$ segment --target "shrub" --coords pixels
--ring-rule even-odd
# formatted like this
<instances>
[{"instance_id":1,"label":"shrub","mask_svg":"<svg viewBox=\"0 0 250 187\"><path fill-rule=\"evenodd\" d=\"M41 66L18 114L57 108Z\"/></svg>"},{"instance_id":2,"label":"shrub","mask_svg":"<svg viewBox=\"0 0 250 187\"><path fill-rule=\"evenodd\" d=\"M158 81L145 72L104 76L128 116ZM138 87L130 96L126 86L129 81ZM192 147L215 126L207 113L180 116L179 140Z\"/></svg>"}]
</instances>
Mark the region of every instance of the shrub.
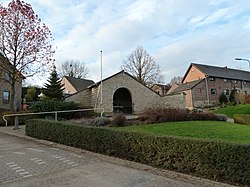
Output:
<instances>
[{"instance_id":1,"label":"shrub","mask_svg":"<svg viewBox=\"0 0 250 187\"><path fill-rule=\"evenodd\" d=\"M232 117L234 117L234 122L239 124L250 125L250 115L238 114L236 114Z\"/></svg>"},{"instance_id":2,"label":"shrub","mask_svg":"<svg viewBox=\"0 0 250 187\"><path fill-rule=\"evenodd\" d=\"M60 122L41 120L30 120L26 122L26 134L33 137L44 139L67 145L76 147L99 153L122 158L166 169L193 175L223 182L241 185L250 185L250 164L249 160L250 150L250 145L239 144L206 140L186 138L162 136L133 132L118 131L111 128L98 128Z\"/></svg>"},{"instance_id":3,"label":"shrub","mask_svg":"<svg viewBox=\"0 0 250 187\"><path fill-rule=\"evenodd\" d=\"M104 117L96 117L94 120L95 127L96 126L106 126L110 124L110 120L108 118Z\"/></svg>"},{"instance_id":4,"label":"shrub","mask_svg":"<svg viewBox=\"0 0 250 187\"><path fill-rule=\"evenodd\" d=\"M70 110L74 110L78 109L78 104L77 104L73 102L64 102L56 100L48 100L44 101L41 101L35 102L31 104L31 110L34 112L46 112L55 111Z\"/></svg>"},{"instance_id":5,"label":"shrub","mask_svg":"<svg viewBox=\"0 0 250 187\"><path fill-rule=\"evenodd\" d=\"M75 119L88 118L92 118L97 117L98 114L93 111L77 111L79 112L74 112L73 118Z\"/></svg>"},{"instance_id":6,"label":"shrub","mask_svg":"<svg viewBox=\"0 0 250 187\"><path fill-rule=\"evenodd\" d=\"M218 114L211 113L205 112L207 113L192 113L188 114L188 115L187 119L190 120L209 120L222 121L226 121L226 119L221 116L217 115Z\"/></svg>"},{"instance_id":7,"label":"shrub","mask_svg":"<svg viewBox=\"0 0 250 187\"><path fill-rule=\"evenodd\" d=\"M142 121L146 121L146 123L158 123L170 121L182 121L187 120L187 117L188 113L186 109L182 109L166 108L156 108L152 109L147 109L138 115L141 116L138 118Z\"/></svg>"},{"instance_id":8,"label":"shrub","mask_svg":"<svg viewBox=\"0 0 250 187\"><path fill-rule=\"evenodd\" d=\"M246 104L246 99L245 94L237 94L236 99L239 104Z\"/></svg>"},{"instance_id":9,"label":"shrub","mask_svg":"<svg viewBox=\"0 0 250 187\"><path fill-rule=\"evenodd\" d=\"M74 110L79 109L78 104L77 104L73 102L66 102L55 100L47 100L43 101L33 102L30 108L33 112L44 112L59 111L70 110ZM59 113L58 115L58 119L72 119L76 115L82 114L82 116L84 116L83 113L79 112L69 112L67 113ZM41 116L41 117L54 116L54 114L48 115L50 114L46 114Z\"/></svg>"},{"instance_id":10,"label":"shrub","mask_svg":"<svg viewBox=\"0 0 250 187\"><path fill-rule=\"evenodd\" d=\"M126 118L124 114L122 113L116 113L113 117L113 118L111 122L112 125L117 127L121 126L125 126L124 125L126 121Z\"/></svg>"},{"instance_id":11,"label":"shrub","mask_svg":"<svg viewBox=\"0 0 250 187\"><path fill-rule=\"evenodd\" d=\"M110 124L110 119L109 119L105 117L97 117L95 118L84 118L79 121L75 122L80 124L82 125L95 126L106 126Z\"/></svg>"},{"instance_id":12,"label":"shrub","mask_svg":"<svg viewBox=\"0 0 250 187\"><path fill-rule=\"evenodd\" d=\"M235 89L233 89L230 94L229 97L229 101L235 105L237 104L237 90Z\"/></svg>"},{"instance_id":13,"label":"shrub","mask_svg":"<svg viewBox=\"0 0 250 187\"><path fill-rule=\"evenodd\" d=\"M209 112L204 113L188 112L189 111L185 109L165 108L156 108L154 109L148 109L141 113L139 118L141 121L145 121L147 123L159 123L173 121L171 122L178 121L197 120L222 120L224 119L220 117L213 113L207 113Z\"/></svg>"},{"instance_id":14,"label":"shrub","mask_svg":"<svg viewBox=\"0 0 250 187\"><path fill-rule=\"evenodd\" d=\"M219 100L221 106L222 104L222 106L227 104L228 103L228 99L226 95L223 93L220 95L220 96Z\"/></svg>"}]
</instances>

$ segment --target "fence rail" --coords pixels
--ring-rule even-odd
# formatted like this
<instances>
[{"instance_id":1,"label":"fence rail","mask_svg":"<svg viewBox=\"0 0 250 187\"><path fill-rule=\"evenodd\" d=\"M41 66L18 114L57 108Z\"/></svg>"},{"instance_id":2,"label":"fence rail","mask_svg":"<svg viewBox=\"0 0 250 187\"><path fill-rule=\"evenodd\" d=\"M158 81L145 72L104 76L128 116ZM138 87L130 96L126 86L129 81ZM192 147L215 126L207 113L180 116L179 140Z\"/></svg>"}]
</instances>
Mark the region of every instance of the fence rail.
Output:
<instances>
[{"instance_id":1,"label":"fence rail","mask_svg":"<svg viewBox=\"0 0 250 187\"><path fill-rule=\"evenodd\" d=\"M101 115L104 113L104 109L102 108L89 108L91 109L86 109L70 110L57 111L45 112L32 113L28 113L12 114L7 114L3 116L3 120L5 121L6 126L8 125L8 121L7 121L6 117L14 117L31 115L35 115L50 114L54 114L55 116L55 120L57 121L58 112L59 113L75 112L93 111L98 111L102 114Z\"/></svg>"}]
</instances>

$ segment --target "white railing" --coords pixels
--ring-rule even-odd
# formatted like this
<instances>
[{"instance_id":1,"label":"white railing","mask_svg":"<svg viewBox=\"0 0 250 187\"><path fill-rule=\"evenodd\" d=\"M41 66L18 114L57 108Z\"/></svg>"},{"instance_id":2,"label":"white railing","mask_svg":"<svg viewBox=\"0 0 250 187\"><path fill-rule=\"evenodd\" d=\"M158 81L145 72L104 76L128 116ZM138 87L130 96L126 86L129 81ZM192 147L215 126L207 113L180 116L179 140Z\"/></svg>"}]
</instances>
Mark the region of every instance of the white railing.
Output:
<instances>
[{"instance_id":1,"label":"white railing","mask_svg":"<svg viewBox=\"0 0 250 187\"><path fill-rule=\"evenodd\" d=\"M3 120L5 121L6 126L8 125L8 121L7 121L6 117L20 116L35 115L50 114L54 114L55 116L55 120L57 121L58 112L59 113L75 112L93 111L99 111L101 114L101 116L104 112L104 108L89 108L91 109L86 109L70 110L57 111L45 112L31 113L27 113L11 114L7 114L3 116Z\"/></svg>"}]
</instances>

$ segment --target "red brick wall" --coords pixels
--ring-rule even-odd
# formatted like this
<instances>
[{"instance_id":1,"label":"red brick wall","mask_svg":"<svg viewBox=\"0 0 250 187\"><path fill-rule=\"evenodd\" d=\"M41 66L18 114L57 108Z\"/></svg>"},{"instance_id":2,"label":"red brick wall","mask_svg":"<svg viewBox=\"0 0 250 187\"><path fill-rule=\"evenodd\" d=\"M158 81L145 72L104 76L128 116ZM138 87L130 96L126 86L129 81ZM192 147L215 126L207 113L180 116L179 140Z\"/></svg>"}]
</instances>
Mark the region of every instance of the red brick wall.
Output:
<instances>
[{"instance_id":1,"label":"red brick wall","mask_svg":"<svg viewBox=\"0 0 250 187\"><path fill-rule=\"evenodd\" d=\"M194 66L192 64L192 66L189 71L184 80L183 83L190 82L195 80L199 80L200 79L205 78L205 74L203 73L198 69Z\"/></svg>"},{"instance_id":2,"label":"red brick wall","mask_svg":"<svg viewBox=\"0 0 250 187\"><path fill-rule=\"evenodd\" d=\"M198 107L202 106L207 105L208 101L207 96L207 92L205 79L202 81L192 89L193 99L193 105L194 107Z\"/></svg>"},{"instance_id":3,"label":"red brick wall","mask_svg":"<svg viewBox=\"0 0 250 187\"><path fill-rule=\"evenodd\" d=\"M208 77L207 80L208 92L209 100L209 104L218 104L219 102L219 98L222 93L224 93L224 90L227 89L229 90L229 95L234 87L234 85L236 89L240 91L241 94L245 94L245 90L247 94L250 94L250 82L246 82L246 84L242 81L237 81L235 84L235 80L227 79L224 82L224 78L215 78L214 81L210 81L210 77ZM208 103L207 94L206 79L205 79L202 81L192 89L193 101L193 105L194 107L198 107L204 105L205 105ZM212 95L211 93L211 89L216 89L216 94Z\"/></svg>"}]
</instances>

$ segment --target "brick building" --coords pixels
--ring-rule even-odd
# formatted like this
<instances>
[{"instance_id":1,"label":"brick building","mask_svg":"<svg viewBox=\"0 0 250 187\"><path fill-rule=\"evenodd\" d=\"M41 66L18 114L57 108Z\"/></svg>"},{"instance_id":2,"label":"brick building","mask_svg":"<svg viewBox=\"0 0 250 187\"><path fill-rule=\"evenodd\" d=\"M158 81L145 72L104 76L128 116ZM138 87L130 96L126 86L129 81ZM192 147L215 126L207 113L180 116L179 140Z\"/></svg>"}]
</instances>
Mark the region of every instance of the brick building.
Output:
<instances>
[{"instance_id":1,"label":"brick building","mask_svg":"<svg viewBox=\"0 0 250 187\"><path fill-rule=\"evenodd\" d=\"M4 110L9 110L10 108L10 100L11 92L10 75L13 71L13 67L4 57L0 52L0 112ZM17 73L17 77L18 75L19 77L16 82L15 87L14 109L15 110L20 110L21 108L21 102L22 84L22 79L25 78L21 75Z\"/></svg>"},{"instance_id":2,"label":"brick building","mask_svg":"<svg viewBox=\"0 0 250 187\"><path fill-rule=\"evenodd\" d=\"M250 94L250 72L224 67L219 67L207 65L192 63L189 67L184 76L182 82L183 83L170 93L179 93L184 92L186 95L186 107L190 108L197 107L201 107L209 105L215 105L219 103L219 97L223 94L229 97L229 95L233 89L236 89L239 94L245 95Z\"/></svg>"},{"instance_id":3,"label":"brick building","mask_svg":"<svg viewBox=\"0 0 250 187\"><path fill-rule=\"evenodd\" d=\"M132 76L124 71L121 71L107 78L102 81L102 105L106 113L111 113L119 111L126 113L136 113L140 112L146 108L155 107L177 107L181 108L185 107L185 95L182 93L178 93L162 96L152 90L139 82ZM73 101L82 105L82 107L91 108L97 108L101 107L101 81L89 87L66 98L66 101Z\"/></svg>"},{"instance_id":4,"label":"brick building","mask_svg":"<svg viewBox=\"0 0 250 187\"><path fill-rule=\"evenodd\" d=\"M61 81L62 86L63 84L64 91L63 91L65 95L70 95L83 90L87 88L89 86L94 84L94 81L86 79L82 79L68 76L64 76Z\"/></svg>"}]
</instances>

